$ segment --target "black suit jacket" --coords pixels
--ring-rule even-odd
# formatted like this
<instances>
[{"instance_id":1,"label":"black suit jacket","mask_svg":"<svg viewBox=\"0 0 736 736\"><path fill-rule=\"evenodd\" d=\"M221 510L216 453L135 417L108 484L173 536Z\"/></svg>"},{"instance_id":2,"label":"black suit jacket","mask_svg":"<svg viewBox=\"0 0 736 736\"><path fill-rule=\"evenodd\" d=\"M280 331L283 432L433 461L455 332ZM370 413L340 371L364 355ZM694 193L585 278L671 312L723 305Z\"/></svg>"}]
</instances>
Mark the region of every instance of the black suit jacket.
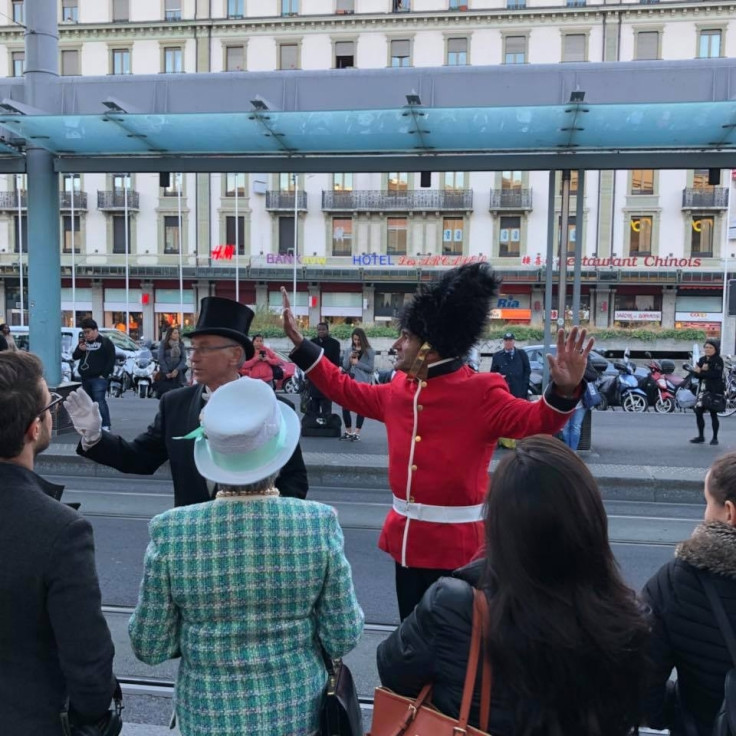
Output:
<instances>
[{"instance_id":1,"label":"black suit jacket","mask_svg":"<svg viewBox=\"0 0 736 736\"><path fill-rule=\"evenodd\" d=\"M0 497L3 501L0 516L0 565L0 732L5 736L61 736L60 714L68 696L74 709L87 720L98 719L109 707L114 687L112 670L114 650L109 630L101 611L101 598L95 565L92 527L81 515L53 498L60 495L60 488L47 483L32 471L10 463L0 462Z\"/></svg>"},{"instance_id":2,"label":"black suit jacket","mask_svg":"<svg viewBox=\"0 0 736 736\"><path fill-rule=\"evenodd\" d=\"M199 417L204 405L202 398L204 388L201 384L166 392L161 398L158 412L152 424L131 442L108 432L103 432L101 440L97 444L85 451L80 443L77 449L78 454L126 473L152 475L165 461L170 460L176 507L209 501L211 497L205 480L199 473L194 462L193 449L193 440L177 440L173 438L184 436L199 426ZM306 499L308 488L307 475L299 444L295 452L279 474L275 485L284 496ZM289 401L278 397L282 401L294 407Z\"/></svg>"},{"instance_id":3,"label":"black suit jacket","mask_svg":"<svg viewBox=\"0 0 736 736\"><path fill-rule=\"evenodd\" d=\"M515 347L512 359L503 349L494 354L492 361L491 372L499 372L506 380L511 394L517 398L528 399L528 387L531 370L528 356L525 351Z\"/></svg>"}]
</instances>

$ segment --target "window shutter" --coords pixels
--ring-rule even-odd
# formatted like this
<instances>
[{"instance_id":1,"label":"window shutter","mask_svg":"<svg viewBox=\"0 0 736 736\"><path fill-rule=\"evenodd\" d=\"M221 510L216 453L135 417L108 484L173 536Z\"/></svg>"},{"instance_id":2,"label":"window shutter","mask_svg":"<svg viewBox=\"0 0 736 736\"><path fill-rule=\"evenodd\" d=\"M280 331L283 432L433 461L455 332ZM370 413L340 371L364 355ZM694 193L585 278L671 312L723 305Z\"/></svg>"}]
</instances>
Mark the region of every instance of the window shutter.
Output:
<instances>
[{"instance_id":1,"label":"window shutter","mask_svg":"<svg viewBox=\"0 0 736 736\"><path fill-rule=\"evenodd\" d=\"M448 53L463 53L467 52L467 38L449 38L448 41Z\"/></svg>"},{"instance_id":2,"label":"window shutter","mask_svg":"<svg viewBox=\"0 0 736 736\"><path fill-rule=\"evenodd\" d=\"M658 58L658 42L659 34L655 31L644 31L637 34L637 60L653 60Z\"/></svg>"},{"instance_id":3,"label":"window shutter","mask_svg":"<svg viewBox=\"0 0 736 736\"><path fill-rule=\"evenodd\" d=\"M391 53L392 57L408 57L410 54L410 44L409 40L391 40Z\"/></svg>"},{"instance_id":4,"label":"window shutter","mask_svg":"<svg viewBox=\"0 0 736 736\"><path fill-rule=\"evenodd\" d=\"M564 38L564 42L563 61L570 62L580 62L585 61L585 46L586 38L584 34L567 34Z\"/></svg>"},{"instance_id":5,"label":"window shutter","mask_svg":"<svg viewBox=\"0 0 736 736\"><path fill-rule=\"evenodd\" d=\"M526 49L526 36L508 36L506 39L506 54L524 54Z\"/></svg>"},{"instance_id":6,"label":"window shutter","mask_svg":"<svg viewBox=\"0 0 736 736\"><path fill-rule=\"evenodd\" d=\"M354 43L350 41L335 42L335 56L354 56Z\"/></svg>"}]
</instances>

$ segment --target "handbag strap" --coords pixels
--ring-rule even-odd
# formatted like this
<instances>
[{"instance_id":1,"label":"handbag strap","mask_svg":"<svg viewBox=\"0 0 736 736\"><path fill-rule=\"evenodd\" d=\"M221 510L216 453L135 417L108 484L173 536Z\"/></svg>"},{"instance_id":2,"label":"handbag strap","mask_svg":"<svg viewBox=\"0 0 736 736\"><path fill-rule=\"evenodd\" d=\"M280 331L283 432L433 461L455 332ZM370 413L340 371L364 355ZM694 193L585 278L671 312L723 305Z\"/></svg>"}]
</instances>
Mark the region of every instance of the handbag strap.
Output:
<instances>
[{"instance_id":1,"label":"handbag strap","mask_svg":"<svg viewBox=\"0 0 736 736\"><path fill-rule=\"evenodd\" d=\"M711 580L698 573L699 578L707 596L712 610L722 634L734 665L736 668L736 638L722 602Z\"/></svg>"},{"instance_id":2,"label":"handbag strap","mask_svg":"<svg viewBox=\"0 0 736 736\"><path fill-rule=\"evenodd\" d=\"M473 617L471 639L462 698L458 722L458 729L463 732L467 727L481 650L483 649L484 629L487 625L487 601L484 593L474 588ZM490 694L491 682L490 661L485 650L483 656L483 667L481 683L481 729L487 731L490 714Z\"/></svg>"},{"instance_id":3,"label":"handbag strap","mask_svg":"<svg viewBox=\"0 0 736 736\"><path fill-rule=\"evenodd\" d=\"M483 658L481 686L480 725L481 730L488 731L490 719L490 711L492 687L492 673L490 657L488 653L489 631L489 619L488 602L486 596L481 591L476 591L476 600L479 605L479 613L482 623L482 636Z\"/></svg>"}]
</instances>

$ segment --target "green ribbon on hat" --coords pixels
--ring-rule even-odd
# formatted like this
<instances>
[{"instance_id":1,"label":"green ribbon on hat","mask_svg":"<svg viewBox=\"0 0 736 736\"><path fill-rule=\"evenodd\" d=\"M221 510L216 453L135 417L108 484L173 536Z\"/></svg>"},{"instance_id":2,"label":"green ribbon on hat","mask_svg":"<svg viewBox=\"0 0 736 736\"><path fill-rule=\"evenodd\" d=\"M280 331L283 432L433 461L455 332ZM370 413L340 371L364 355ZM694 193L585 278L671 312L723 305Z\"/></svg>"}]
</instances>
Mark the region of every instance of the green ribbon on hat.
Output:
<instances>
[{"instance_id":1,"label":"green ribbon on hat","mask_svg":"<svg viewBox=\"0 0 736 736\"><path fill-rule=\"evenodd\" d=\"M206 438L206 433L204 428L201 424L200 426L196 428L187 434L183 436L173 437L172 440L184 440L197 439L201 437Z\"/></svg>"}]
</instances>

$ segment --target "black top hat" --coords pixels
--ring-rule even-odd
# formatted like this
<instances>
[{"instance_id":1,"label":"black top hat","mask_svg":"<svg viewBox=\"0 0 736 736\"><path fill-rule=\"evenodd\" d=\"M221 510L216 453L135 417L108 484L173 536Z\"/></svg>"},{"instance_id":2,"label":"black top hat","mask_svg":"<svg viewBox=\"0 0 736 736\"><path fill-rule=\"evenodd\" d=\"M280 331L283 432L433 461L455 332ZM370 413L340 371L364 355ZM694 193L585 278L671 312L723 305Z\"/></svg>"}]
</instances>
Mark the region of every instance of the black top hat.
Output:
<instances>
[{"instance_id":1,"label":"black top hat","mask_svg":"<svg viewBox=\"0 0 736 736\"><path fill-rule=\"evenodd\" d=\"M199 317L194 329L187 335L191 337L202 335L215 335L229 338L237 342L245 348L246 361L251 359L255 352L251 341L247 336L254 314L250 308L233 300L220 297L206 297L201 300Z\"/></svg>"}]
</instances>

